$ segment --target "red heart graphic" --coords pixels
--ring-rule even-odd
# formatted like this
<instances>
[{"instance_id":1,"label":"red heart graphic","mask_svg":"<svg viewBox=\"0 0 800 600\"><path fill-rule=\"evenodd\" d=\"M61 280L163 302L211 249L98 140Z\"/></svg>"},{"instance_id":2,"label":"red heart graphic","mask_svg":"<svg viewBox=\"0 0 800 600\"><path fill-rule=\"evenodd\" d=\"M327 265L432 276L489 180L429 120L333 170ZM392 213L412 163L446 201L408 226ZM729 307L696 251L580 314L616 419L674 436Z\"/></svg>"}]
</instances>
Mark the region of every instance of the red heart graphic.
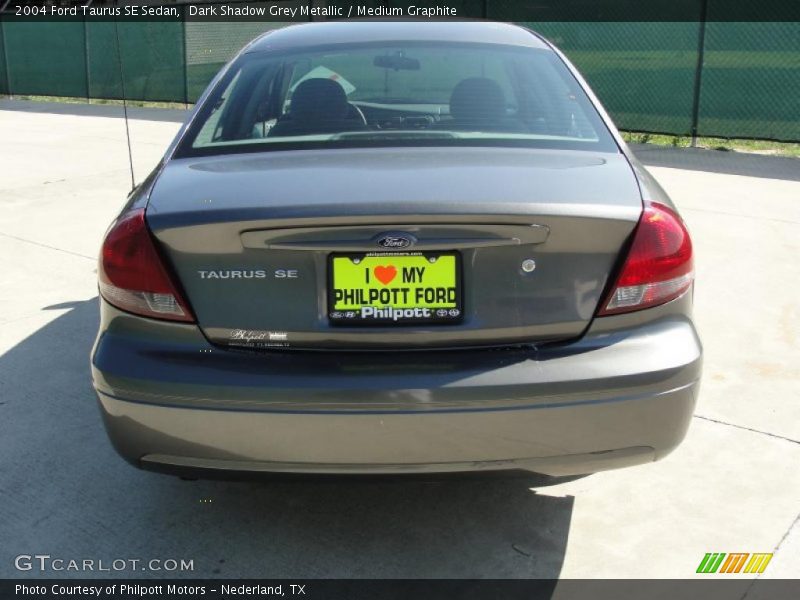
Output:
<instances>
[{"instance_id":1,"label":"red heart graphic","mask_svg":"<svg viewBox=\"0 0 800 600\"><path fill-rule=\"evenodd\" d=\"M376 266L374 269L374 275L382 284L386 285L390 283L397 275L397 271L395 267L391 265L387 266Z\"/></svg>"}]
</instances>

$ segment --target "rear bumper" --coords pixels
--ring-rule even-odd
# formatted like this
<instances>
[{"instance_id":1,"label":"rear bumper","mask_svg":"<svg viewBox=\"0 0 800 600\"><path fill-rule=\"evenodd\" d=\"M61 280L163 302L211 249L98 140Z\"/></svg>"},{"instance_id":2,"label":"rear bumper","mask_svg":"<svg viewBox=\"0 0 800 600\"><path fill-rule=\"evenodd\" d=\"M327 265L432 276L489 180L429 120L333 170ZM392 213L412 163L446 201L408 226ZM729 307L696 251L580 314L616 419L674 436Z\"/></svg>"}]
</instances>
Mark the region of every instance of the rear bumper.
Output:
<instances>
[{"instance_id":1,"label":"rear bumper","mask_svg":"<svg viewBox=\"0 0 800 600\"><path fill-rule=\"evenodd\" d=\"M523 469L550 475L580 474L657 460L675 448L684 437L695 407L703 351L690 320L675 313L655 322L612 333L590 333L574 344L551 349L463 350L448 352L363 353L291 352L254 355L217 350L191 325L161 323L128 315L104 305L101 332L92 355L93 378L108 433L119 454L139 466L158 468L315 473L396 473Z\"/></svg>"}]
</instances>

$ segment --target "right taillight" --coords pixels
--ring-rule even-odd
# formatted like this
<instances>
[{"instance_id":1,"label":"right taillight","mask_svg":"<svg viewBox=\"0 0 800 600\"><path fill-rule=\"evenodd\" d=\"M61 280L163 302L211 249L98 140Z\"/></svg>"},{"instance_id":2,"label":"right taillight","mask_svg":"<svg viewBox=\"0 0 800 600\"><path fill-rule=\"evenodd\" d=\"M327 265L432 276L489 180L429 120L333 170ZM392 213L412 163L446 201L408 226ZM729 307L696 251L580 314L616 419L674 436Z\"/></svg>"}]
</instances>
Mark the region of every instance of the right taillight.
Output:
<instances>
[{"instance_id":1,"label":"right taillight","mask_svg":"<svg viewBox=\"0 0 800 600\"><path fill-rule=\"evenodd\" d=\"M612 315L644 309L665 303L680 296L691 286L693 279L693 254L690 236L682 220L674 210L660 203L647 203L640 218L626 260L610 292L601 305L598 316Z\"/></svg>"},{"instance_id":2,"label":"right taillight","mask_svg":"<svg viewBox=\"0 0 800 600\"><path fill-rule=\"evenodd\" d=\"M169 271L147 226L144 209L135 209L121 216L107 233L103 243L98 269L99 289L103 298L111 304L123 310L152 318L190 322L194 321L194 316Z\"/></svg>"}]
</instances>

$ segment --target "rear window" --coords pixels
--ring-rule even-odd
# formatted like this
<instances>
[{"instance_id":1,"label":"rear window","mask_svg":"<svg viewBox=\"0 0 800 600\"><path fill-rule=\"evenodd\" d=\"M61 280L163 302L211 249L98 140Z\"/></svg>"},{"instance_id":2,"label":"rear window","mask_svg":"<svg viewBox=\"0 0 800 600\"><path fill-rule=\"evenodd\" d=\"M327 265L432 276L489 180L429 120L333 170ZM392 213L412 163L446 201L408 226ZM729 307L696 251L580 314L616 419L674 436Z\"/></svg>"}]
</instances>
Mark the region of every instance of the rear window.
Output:
<instances>
[{"instance_id":1,"label":"rear window","mask_svg":"<svg viewBox=\"0 0 800 600\"><path fill-rule=\"evenodd\" d=\"M396 43L345 45L288 53L248 53L238 58L205 101L177 152L184 156L309 147L421 145L501 145L615 151L617 147L589 99L557 55L549 50L484 44Z\"/></svg>"}]
</instances>

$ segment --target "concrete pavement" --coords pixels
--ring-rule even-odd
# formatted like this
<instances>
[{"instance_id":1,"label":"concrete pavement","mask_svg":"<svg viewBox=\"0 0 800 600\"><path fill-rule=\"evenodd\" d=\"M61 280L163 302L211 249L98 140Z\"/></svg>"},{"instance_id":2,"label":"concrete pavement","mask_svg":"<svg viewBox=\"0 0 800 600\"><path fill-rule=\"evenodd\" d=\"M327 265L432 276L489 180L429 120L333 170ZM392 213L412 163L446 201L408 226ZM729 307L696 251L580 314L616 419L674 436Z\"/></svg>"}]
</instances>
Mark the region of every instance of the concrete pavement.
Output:
<instances>
[{"instance_id":1,"label":"concrete pavement","mask_svg":"<svg viewBox=\"0 0 800 600\"><path fill-rule=\"evenodd\" d=\"M130 190L124 127L117 107L78 108L0 101L0 518L0 577L31 576L14 568L16 555L42 553L64 558L193 559L194 571L175 576L297 577L691 577L705 552L776 552L763 577L800 577L800 345L800 263L800 160L765 168L773 178L736 175L736 155L720 168L718 155L699 153L690 170L654 166L651 171L674 198L692 231L697 253L696 317L706 350L705 375L697 412L685 444L660 463L595 475L549 487L537 487L534 479L264 483L190 482L138 471L121 461L107 442L91 390L87 356L97 328L95 258L103 233ZM131 128L137 179L157 161L178 126L172 114L163 119L133 110ZM646 147L645 160L659 164L674 159ZM160 576L160 572L124 572L125 576Z\"/></svg>"}]
</instances>

